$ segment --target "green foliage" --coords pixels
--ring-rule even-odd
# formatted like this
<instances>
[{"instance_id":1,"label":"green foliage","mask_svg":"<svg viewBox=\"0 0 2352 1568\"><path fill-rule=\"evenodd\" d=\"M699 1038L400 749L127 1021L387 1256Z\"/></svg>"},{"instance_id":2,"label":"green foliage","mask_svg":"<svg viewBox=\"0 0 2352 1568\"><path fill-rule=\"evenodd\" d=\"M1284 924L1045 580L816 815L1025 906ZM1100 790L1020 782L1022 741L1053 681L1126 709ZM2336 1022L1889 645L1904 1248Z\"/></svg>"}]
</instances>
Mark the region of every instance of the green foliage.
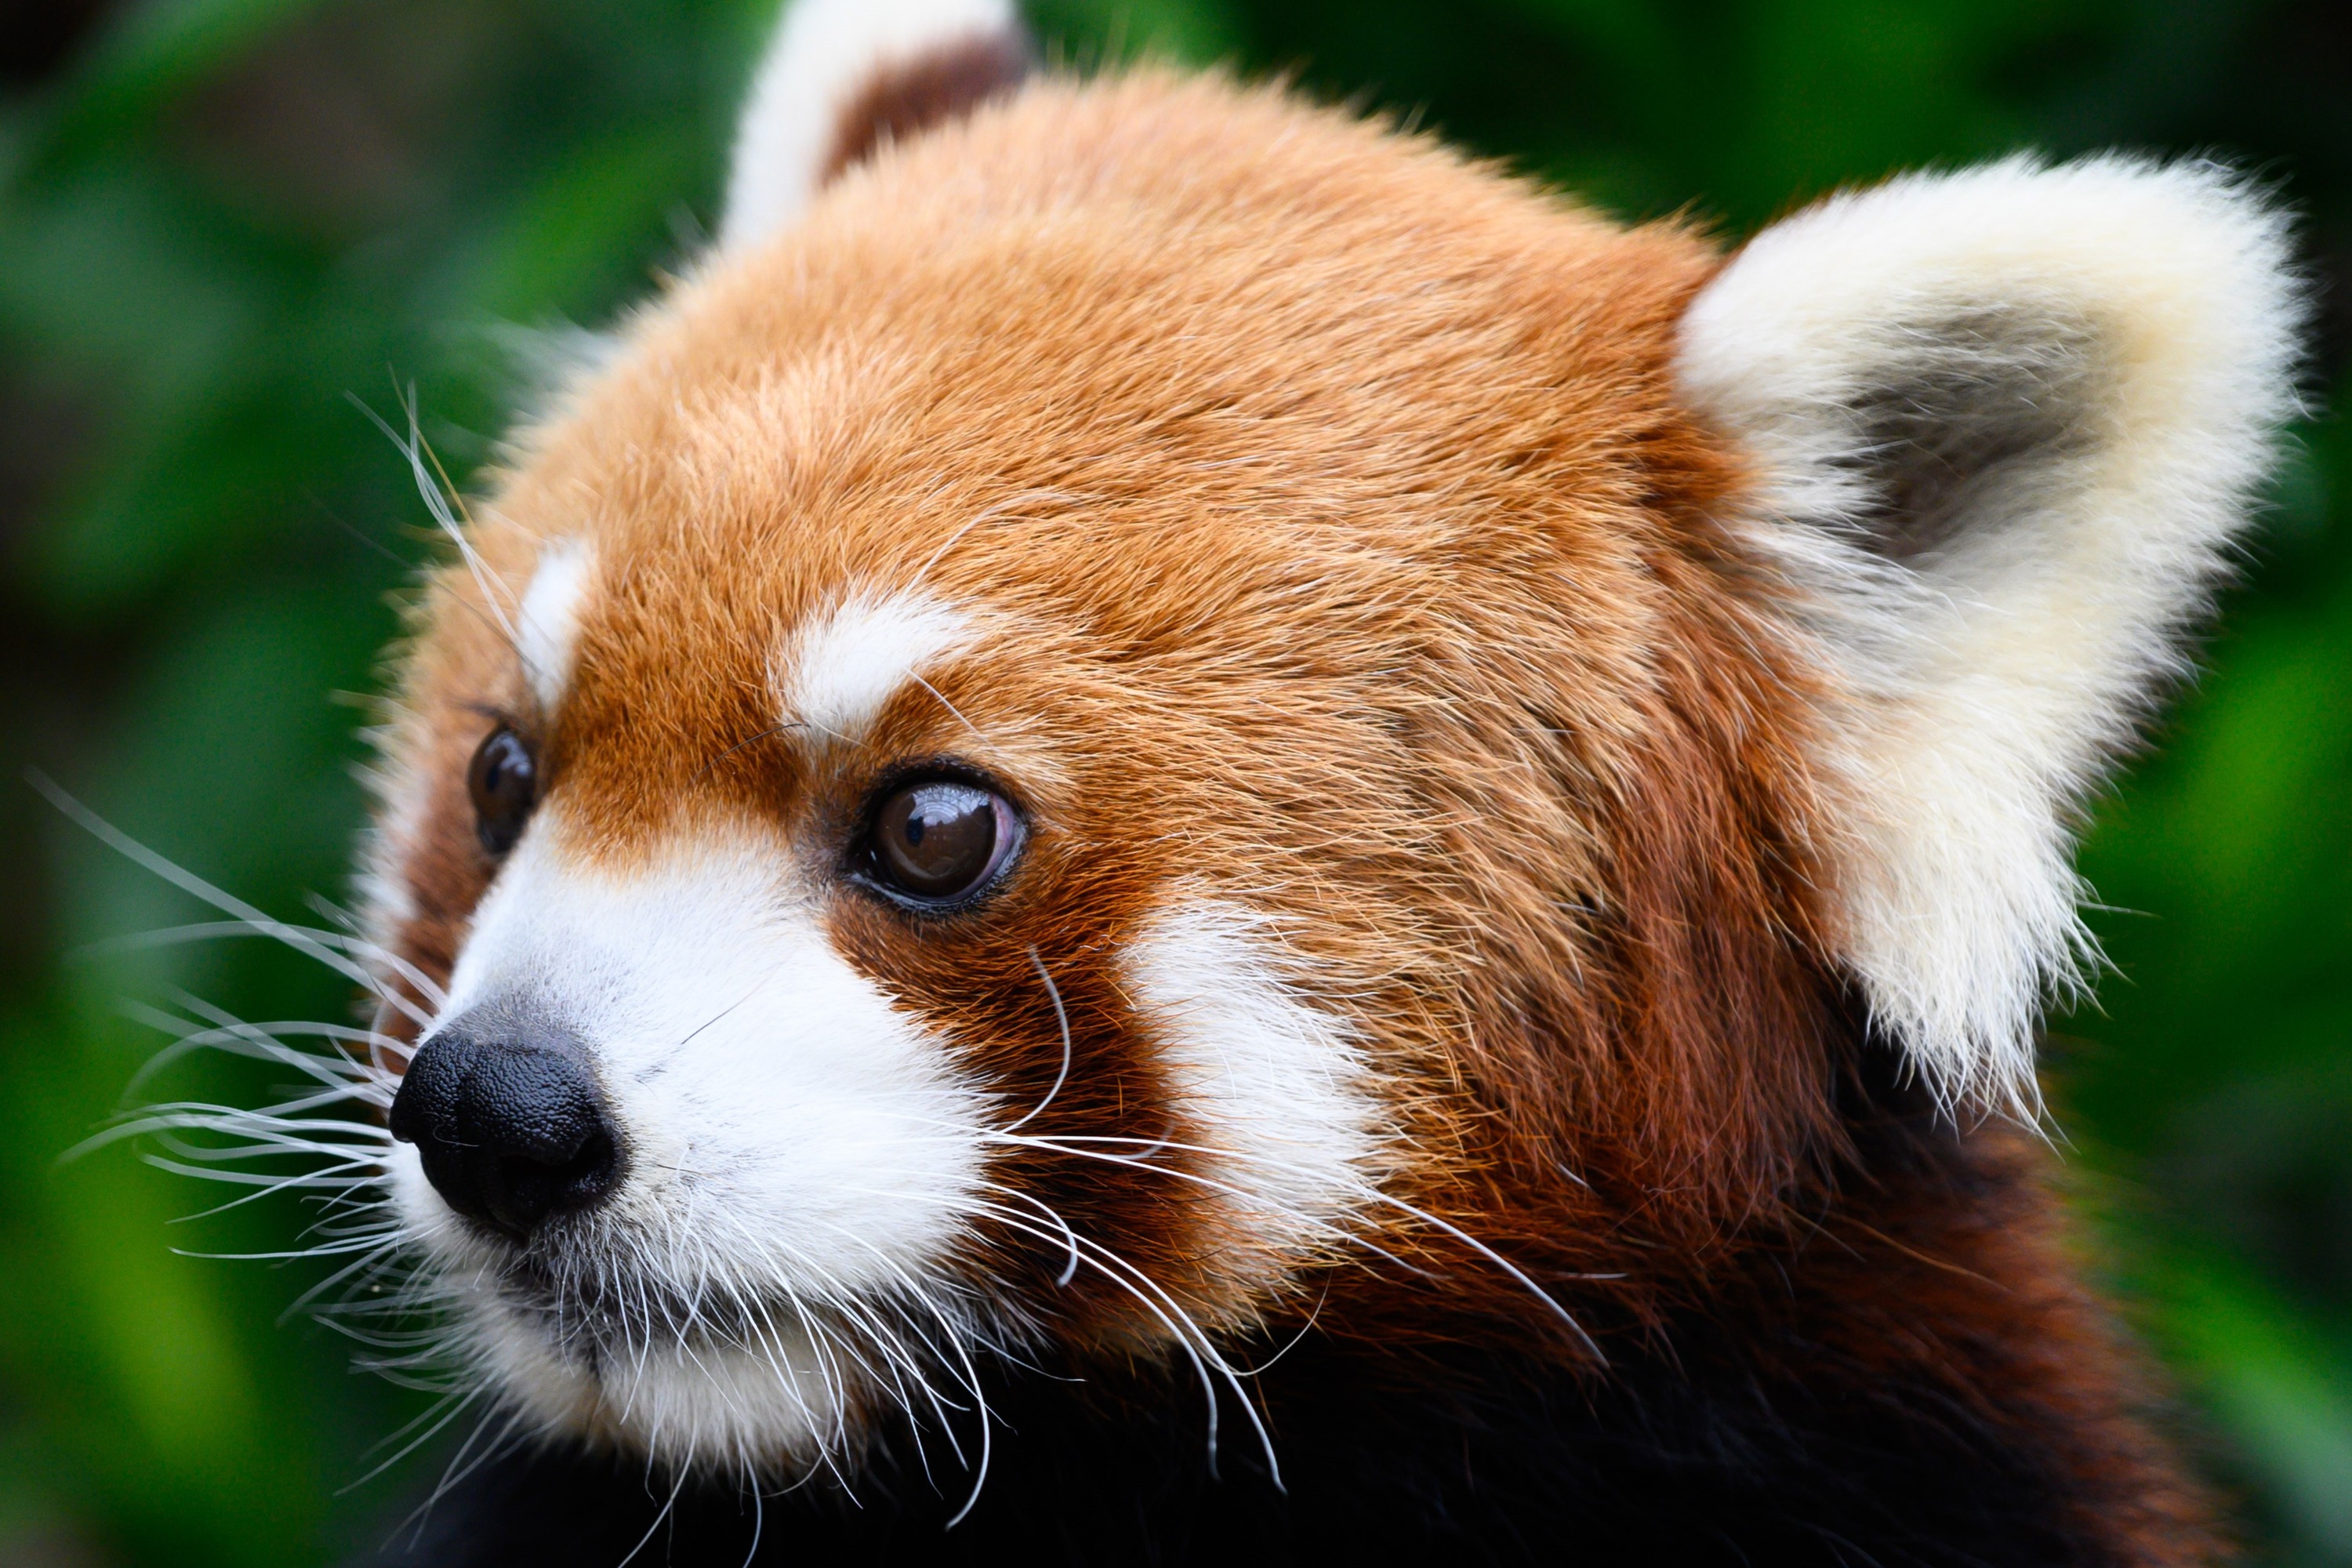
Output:
<instances>
[{"instance_id":1,"label":"green foliage","mask_svg":"<svg viewBox=\"0 0 2352 1568\"><path fill-rule=\"evenodd\" d=\"M34 763L182 863L283 914L339 890L361 799L357 706L397 620L388 601L432 549L406 466L347 399L394 414L412 385L430 438L460 474L488 459L515 385L499 327L608 320L712 223L728 124L773 0L150 0L120 7L55 76L0 104L0 778ZM2315 422L2197 688L2148 761L2103 806L2085 855L2117 973L2054 1039L2055 1089L2092 1234L2191 1396L2208 1451L2276 1562L2352 1563L2352 439ZM2252 161L2309 210L2316 255L2344 255L2352 227L2352 49L2307 0L1034 0L1055 57L1086 66L1151 53L1293 73L1312 91L1393 110L1635 217L1693 209L1734 235L1837 183L2026 145L2215 148ZM417 1465L348 1491L418 1402L347 1368L351 1346L280 1311L317 1273L182 1255L282 1249L303 1221L293 1206L255 1205L178 1225L207 1194L113 1148L58 1164L114 1108L158 1039L117 1005L194 992L247 1016L338 1017L348 1001L334 981L257 944L90 950L104 940L201 917L190 901L82 838L27 793L0 786L0 879L16 915L0 938L0 1557L176 1564L323 1563L389 1528ZM167 1092L252 1101L269 1076L190 1062Z\"/></svg>"}]
</instances>

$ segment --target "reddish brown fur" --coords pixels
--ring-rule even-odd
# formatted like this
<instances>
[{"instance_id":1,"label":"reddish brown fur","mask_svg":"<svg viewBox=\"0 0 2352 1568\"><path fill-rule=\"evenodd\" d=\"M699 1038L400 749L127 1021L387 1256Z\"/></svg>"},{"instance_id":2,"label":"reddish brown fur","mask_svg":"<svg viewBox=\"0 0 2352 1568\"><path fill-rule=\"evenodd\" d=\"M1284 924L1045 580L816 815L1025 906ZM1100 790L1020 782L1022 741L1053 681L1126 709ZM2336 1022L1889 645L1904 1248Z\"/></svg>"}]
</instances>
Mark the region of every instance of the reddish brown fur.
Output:
<instances>
[{"instance_id":1,"label":"reddish brown fur","mask_svg":"<svg viewBox=\"0 0 2352 1568\"><path fill-rule=\"evenodd\" d=\"M1676 405L1668 368L1675 321L1718 257L1684 225L1621 229L1442 150L1266 90L1148 73L1088 86L1045 80L948 133L881 145L782 241L682 286L634 325L631 353L528 444L486 508L479 548L511 589L526 582L541 540L587 533L603 563L561 719L538 715L474 583L457 571L439 579L410 670L394 764L430 801L400 868L416 904L400 950L444 976L491 868L474 844L461 774L493 711L544 734L548 796L589 855L625 866L695 822L743 812L778 826L821 873L887 764L951 754L990 771L1031 816L1032 848L1001 896L940 930L847 896L830 913L835 946L937 1022L1016 1105L1045 1094L1061 1053L1052 1008L1028 976L1033 945L1069 1005L1076 1070L1038 1130L1161 1137L1176 1113L1114 959L1172 888L1272 911L1366 1029L1397 1135L1390 1191L1464 1227L1548 1282L1607 1346L1698 1310L1755 1319L1760 1355L1790 1255L1858 1308L1844 1357L1925 1368L1969 1400L2004 1359L2037 1394L2000 1419L2063 1425L2128 1562L2197 1561L2193 1511L2126 1411L2128 1375L2059 1255L2032 1147L1982 1134L1990 1199L1888 1207L1857 1167L1837 1103L1847 1033L1812 885L1811 677L1776 631L1775 586L1717 528L1743 485L1738 459ZM1003 1166L1217 1322L1298 1321L1367 1339L1516 1337L1590 1356L1519 1285L1427 1226L1372 1210L1365 1228L1428 1275L1348 1261L1328 1283L1253 1294L1235 1276L1216 1205L1195 1185L1026 1152ZM779 733L772 661L795 626L852 587L902 588L922 572L924 590L988 619L984 637L891 706L860 747ZM1058 1326L1069 1342L1150 1346L1154 1327L1108 1289ZM1017 1301L1053 1250L1006 1234L971 1260ZM839 163L926 118L902 82L845 137ZM988 61L942 64L956 92Z\"/></svg>"},{"instance_id":2,"label":"reddish brown fur","mask_svg":"<svg viewBox=\"0 0 2352 1568\"><path fill-rule=\"evenodd\" d=\"M1013 33L969 37L878 71L839 116L833 142L821 164L820 184L828 184L880 148L956 118L1014 87L1029 73L1030 57L1026 40Z\"/></svg>"}]
</instances>

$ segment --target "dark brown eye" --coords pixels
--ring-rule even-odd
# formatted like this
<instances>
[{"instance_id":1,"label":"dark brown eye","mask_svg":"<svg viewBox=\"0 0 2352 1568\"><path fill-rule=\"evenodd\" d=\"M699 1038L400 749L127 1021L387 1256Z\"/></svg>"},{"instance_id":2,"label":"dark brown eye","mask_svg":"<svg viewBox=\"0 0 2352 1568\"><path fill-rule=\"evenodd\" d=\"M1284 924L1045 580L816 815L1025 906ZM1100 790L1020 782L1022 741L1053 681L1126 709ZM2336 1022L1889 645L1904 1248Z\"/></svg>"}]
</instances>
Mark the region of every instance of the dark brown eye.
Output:
<instances>
[{"instance_id":1,"label":"dark brown eye","mask_svg":"<svg viewBox=\"0 0 2352 1568\"><path fill-rule=\"evenodd\" d=\"M505 856L520 837L537 799L536 763L529 745L510 729L502 725L484 739L469 763L467 782L470 797L477 815L478 836L485 849L494 858Z\"/></svg>"},{"instance_id":2,"label":"dark brown eye","mask_svg":"<svg viewBox=\"0 0 2352 1568\"><path fill-rule=\"evenodd\" d=\"M932 780L906 784L887 798L875 817L866 848L867 876L883 889L910 901L933 905L951 904L984 888L1008 860L1019 834L1018 821L1006 801L986 789L959 780Z\"/></svg>"}]
</instances>

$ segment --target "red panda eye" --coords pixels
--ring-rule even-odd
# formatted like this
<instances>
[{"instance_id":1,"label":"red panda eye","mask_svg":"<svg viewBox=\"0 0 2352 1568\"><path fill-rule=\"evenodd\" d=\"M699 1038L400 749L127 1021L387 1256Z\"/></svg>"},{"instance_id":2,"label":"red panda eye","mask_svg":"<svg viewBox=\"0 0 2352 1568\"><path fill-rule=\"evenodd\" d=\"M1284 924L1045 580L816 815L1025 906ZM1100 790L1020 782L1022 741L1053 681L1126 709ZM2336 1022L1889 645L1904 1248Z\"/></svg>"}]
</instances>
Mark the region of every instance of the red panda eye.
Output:
<instances>
[{"instance_id":1,"label":"red panda eye","mask_svg":"<svg viewBox=\"0 0 2352 1568\"><path fill-rule=\"evenodd\" d=\"M536 763L529 745L509 728L501 724L479 744L468 766L467 787L477 817L477 833L485 850L494 858L504 857L520 837L537 799Z\"/></svg>"},{"instance_id":2,"label":"red panda eye","mask_svg":"<svg viewBox=\"0 0 2352 1568\"><path fill-rule=\"evenodd\" d=\"M887 797L873 820L865 852L866 876L886 890L909 901L935 905L953 903L979 890L993 878L1009 858L1018 835L1018 823L1008 804L991 791L961 781L936 779L907 784Z\"/></svg>"}]
</instances>

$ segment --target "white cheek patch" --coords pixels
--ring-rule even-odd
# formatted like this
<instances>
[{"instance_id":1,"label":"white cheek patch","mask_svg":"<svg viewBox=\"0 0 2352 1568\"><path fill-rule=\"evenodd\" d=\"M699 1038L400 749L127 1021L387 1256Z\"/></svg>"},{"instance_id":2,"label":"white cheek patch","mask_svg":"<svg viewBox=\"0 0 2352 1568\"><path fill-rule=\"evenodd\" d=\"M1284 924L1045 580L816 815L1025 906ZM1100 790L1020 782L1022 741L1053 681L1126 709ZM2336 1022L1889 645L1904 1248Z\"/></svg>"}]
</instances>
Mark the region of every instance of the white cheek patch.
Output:
<instances>
[{"instance_id":1,"label":"white cheek patch","mask_svg":"<svg viewBox=\"0 0 2352 1568\"><path fill-rule=\"evenodd\" d=\"M515 629L526 676L543 713L551 713L559 707L571 679L577 639L580 611L590 583L595 557L585 540L567 539L547 544L520 604Z\"/></svg>"},{"instance_id":2,"label":"white cheek patch","mask_svg":"<svg viewBox=\"0 0 2352 1568\"><path fill-rule=\"evenodd\" d=\"M1301 999L1296 982L1301 966L1286 952L1265 918L1228 903L1204 901L1176 906L1154 918L1127 955L1129 983L1159 1037L1161 1061L1174 1078L1181 1109L1195 1131L1185 1141L1215 1152L1208 1169L1253 1276L1283 1271L1307 1251L1330 1249L1351 1215L1373 1197L1382 1120L1361 1050L1347 1026Z\"/></svg>"},{"instance_id":3,"label":"white cheek patch","mask_svg":"<svg viewBox=\"0 0 2352 1568\"><path fill-rule=\"evenodd\" d=\"M562 821L541 818L524 837L480 909L452 979L446 1018L489 1002L508 1016L543 1016L585 1043L620 1132L625 1175L611 1199L582 1218L583 1279L600 1270L661 1304L635 1315L624 1298L614 1322L592 1331L603 1370L513 1337L525 1327L475 1324L481 1352L514 1397L555 1417L575 1405L582 1379L593 1385L596 1424L675 1455L792 1454L826 1440L866 1363L827 1344L820 1320L828 1307L938 1324L960 1309L942 1269L980 1201L987 1098L959 1075L940 1037L834 952L781 844L755 828L703 834L629 876L609 875L565 853ZM394 1185L410 1226L452 1273L483 1266L437 1196L417 1179Z\"/></svg>"},{"instance_id":4,"label":"white cheek patch","mask_svg":"<svg viewBox=\"0 0 2352 1568\"><path fill-rule=\"evenodd\" d=\"M778 686L782 719L807 725L820 736L854 741L862 736L891 698L929 663L969 645L977 632L971 616L919 592L885 595L854 595L803 623L782 657Z\"/></svg>"}]
</instances>

